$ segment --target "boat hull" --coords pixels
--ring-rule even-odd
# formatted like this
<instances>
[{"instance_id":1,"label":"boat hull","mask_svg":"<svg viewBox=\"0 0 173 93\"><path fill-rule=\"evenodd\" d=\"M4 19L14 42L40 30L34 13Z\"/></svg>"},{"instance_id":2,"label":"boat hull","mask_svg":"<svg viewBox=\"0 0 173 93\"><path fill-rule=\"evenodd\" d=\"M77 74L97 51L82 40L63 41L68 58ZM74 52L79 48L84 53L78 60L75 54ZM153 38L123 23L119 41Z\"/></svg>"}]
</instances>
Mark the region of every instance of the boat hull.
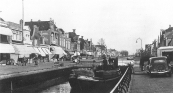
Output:
<instances>
[{"instance_id":1,"label":"boat hull","mask_svg":"<svg viewBox=\"0 0 173 93\"><path fill-rule=\"evenodd\" d=\"M91 77L81 76L71 76L69 79L70 87L71 85L72 89L87 90L94 90L92 89L96 90L97 89L103 91L101 90L109 89L109 88L114 86L115 85L116 85L120 78L120 76L114 78L108 79L96 79Z\"/></svg>"}]
</instances>

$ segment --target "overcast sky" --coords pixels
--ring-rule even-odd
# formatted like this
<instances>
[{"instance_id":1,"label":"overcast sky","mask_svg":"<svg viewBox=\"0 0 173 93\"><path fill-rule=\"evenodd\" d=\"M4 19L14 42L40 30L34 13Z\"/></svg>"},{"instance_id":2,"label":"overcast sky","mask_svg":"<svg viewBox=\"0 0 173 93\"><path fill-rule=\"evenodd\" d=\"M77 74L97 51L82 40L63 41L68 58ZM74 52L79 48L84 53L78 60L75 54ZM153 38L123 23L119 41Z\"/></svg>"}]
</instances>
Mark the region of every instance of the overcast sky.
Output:
<instances>
[{"instance_id":1,"label":"overcast sky","mask_svg":"<svg viewBox=\"0 0 173 93\"><path fill-rule=\"evenodd\" d=\"M30 21L31 19L34 21L40 20L43 21L48 21L51 17L56 23L57 27L64 29L66 32L70 32L74 29L76 29L77 34L82 36L86 39L92 39L95 45L100 38L104 38L106 44L109 48L113 48L117 50L129 50L130 54L135 53L135 51L141 47L141 43L140 39L136 44L136 39L140 37L142 39L143 47L144 49L145 44L150 44L155 39L157 39L161 29L168 29L169 25L173 25L173 5L172 7L173 1L171 0L24 0L24 21ZM19 23L19 20L22 19L22 0L0 0L0 15L5 21L9 21Z\"/></svg>"}]
</instances>

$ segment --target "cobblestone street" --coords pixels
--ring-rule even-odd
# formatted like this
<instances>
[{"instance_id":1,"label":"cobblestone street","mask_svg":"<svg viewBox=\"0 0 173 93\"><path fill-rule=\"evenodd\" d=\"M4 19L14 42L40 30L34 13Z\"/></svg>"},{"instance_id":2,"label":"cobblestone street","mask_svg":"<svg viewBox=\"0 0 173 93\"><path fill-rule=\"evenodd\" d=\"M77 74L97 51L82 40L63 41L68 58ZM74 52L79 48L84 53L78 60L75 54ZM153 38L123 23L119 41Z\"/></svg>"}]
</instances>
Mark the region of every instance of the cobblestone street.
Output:
<instances>
[{"instance_id":1,"label":"cobblestone street","mask_svg":"<svg viewBox=\"0 0 173 93\"><path fill-rule=\"evenodd\" d=\"M136 73L132 75L132 80L131 84L132 83L130 87L131 87L130 89L130 93L173 93L172 90L173 92L172 86L173 88L173 77L169 77L165 75L163 76L157 76L151 77L144 72L141 72L139 68L139 64L137 67L137 64L134 68L134 69ZM135 62L138 63L140 62Z\"/></svg>"}]
</instances>

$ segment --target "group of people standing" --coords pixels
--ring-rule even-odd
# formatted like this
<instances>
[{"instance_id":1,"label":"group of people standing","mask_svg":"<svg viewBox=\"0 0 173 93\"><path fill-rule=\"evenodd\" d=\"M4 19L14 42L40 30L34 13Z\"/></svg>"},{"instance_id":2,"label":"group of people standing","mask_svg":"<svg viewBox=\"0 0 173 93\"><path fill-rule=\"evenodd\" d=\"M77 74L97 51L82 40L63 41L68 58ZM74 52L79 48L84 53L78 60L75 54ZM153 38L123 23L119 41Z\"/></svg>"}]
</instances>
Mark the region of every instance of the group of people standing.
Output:
<instances>
[{"instance_id":1,"label":"group of people standing","mask_svg":"<svg viewBox=\"0 0 173 93\"><path fill-rule=\"evenodd\" d=\"M31 63L29 61L33 60L32 61L35 65L39 65L38 64L39 55L35 54L34 56L30 56L29 58L24 56L25 57L19 58L18 57L18 62L20 62L22 66L26 66L27 63Z\"/></svg>"},{"instance_id":2,"label":"group of people standing","mask_svg":"<svg viewBox=\"0 0 173 93\"><path fill-rule=\"evenodd\" d=\"M106 58L108 57L103 57L103 69L105 70L109 70L109 65L113 66L113 68L117 68L118 66L118 57L112 57Z\"/></svg>"}]
</instances>

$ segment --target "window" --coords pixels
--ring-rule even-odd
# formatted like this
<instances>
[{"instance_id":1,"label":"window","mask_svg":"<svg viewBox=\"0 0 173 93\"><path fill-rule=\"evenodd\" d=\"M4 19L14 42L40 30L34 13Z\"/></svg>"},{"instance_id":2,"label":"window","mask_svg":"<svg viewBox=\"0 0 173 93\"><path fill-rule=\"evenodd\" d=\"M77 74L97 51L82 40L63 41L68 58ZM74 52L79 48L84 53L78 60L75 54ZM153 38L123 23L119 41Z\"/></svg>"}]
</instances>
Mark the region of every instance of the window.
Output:
<instances>
[{"instance_id":1,"label":"window","mask_svg":"<svg viewBox=\"0 0 173 93\"><path fill-rule=\"evenodd\" d=\"M22 33L22 32L14 30L11 31L13 31L12 40L21 41L22 41L22 36L23 38Z\"/></svg>"},{"instance_id":2,"label":"window","mask_svg":"<svg viewBox=\"0 0 173 93\"><path fill-rule=\"evenodd\" d=\"M61 38L61 46L63 46L63 38Z\"/></svg>"},{"instance_id":3,"label":"window","mask_svg":"<svg viewBox=\"0 0 173 93\"><path fill-rule=\"evenodd\" d=\"M51 41L55 40L52 38L54 38L54 34L52 32L51 35Z\"/></svg>"},{"instance_id":4,"label":"window","mask_svg":"<svg viewBox=\"0 0 173 93\"><path fill-rule=\"evenodd\" d=\"M1 43L9 43L8 39L9 37L5 35L1 35Z\"/></svg>"},{"instance_id":5,"label":"window","mask_svg":"<svg viewBox=\"0 0 173 93\"><path fill-rule=\"evenodd\" d=\"M12 40L15 40L16 34L17 33L13 33L12 38Z\"/></svg>"},{"instance_id":6,"label":"window","mask_svg":"<svg viewBox=\"0 0 173 93\"><path fill-rule=\"evenodd\" d=\"M66 41L66 49L68 49L68 41Z\"/></svg>"},{"instance_id":7,"label":"window","mask_svg":"<svg viewBox=\"0 0 173 93\"><path fill-rule=\"evenodd\" d=\"M64 48L66 45L66 40L64 38Z\"/></svg>"},{"instance_id":8,"label":"window","mask_svg":"<svg viewBox=\"0 0 173 93\"><path fill-rule=\"evenodd\" d=\"M55 33L55 38L58 39L58 35L59 34Z\"/></svg>"},{"instance_id":9,"label":"window","mask_svg":"<svg viewBox=\"0 0 173 93\"><path fill-rule=\"evenodd\" d=\"M12 40L17 40L17 34L15 30L12 30L13 34L12 36Z\"/></svg>"},{"instance_id":10,"label":"window","mask_svg":"<svg viewBox=\"0 0 173 93\"><path fill-rule=\"evenodd\" d=\"M70 49L70 40L68 43L68 49Z\"/></svg>"},{"instance_id":11,"label":"window","mask_svg":"<svg viewBox=\"0 0 173 93\"><path fill-rule=\"evenodd\" d=\"M61 37L60 39L59 42L60 40L59 44L61 47Z\"/></svg>"}]
</instances>

